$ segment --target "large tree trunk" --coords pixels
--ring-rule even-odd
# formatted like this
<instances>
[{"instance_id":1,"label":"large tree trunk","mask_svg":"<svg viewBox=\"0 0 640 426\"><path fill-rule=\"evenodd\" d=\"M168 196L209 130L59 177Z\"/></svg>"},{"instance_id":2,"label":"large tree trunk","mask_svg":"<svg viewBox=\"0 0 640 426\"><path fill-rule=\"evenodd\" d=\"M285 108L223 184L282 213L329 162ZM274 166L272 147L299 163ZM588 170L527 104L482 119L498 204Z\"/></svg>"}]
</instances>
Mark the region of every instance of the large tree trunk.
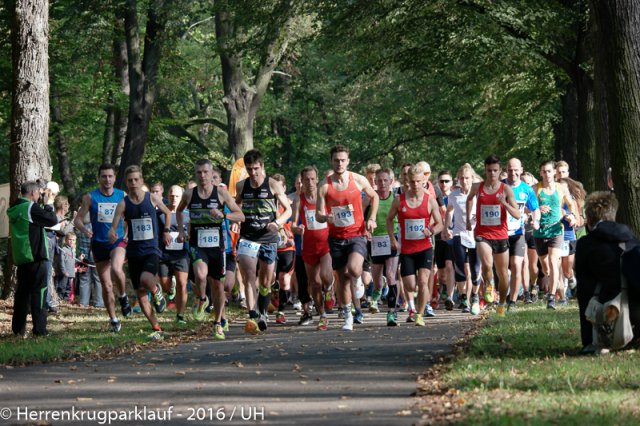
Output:
<instances>
[{"instance_id":1,"label":"large tree trunk","mask_svg":"<svg viewBox=\"0 0 640 426\"><path fill-rule=\"evenodd\" d=\"M110 163L114 152L115 124L115 108L113 91L109 91L107 104L105 108L106 115L105 122L105 128L103 136L103 142L102 163Z\"/></svg>"},{"instance_id":2,"label":"large tree trunk","mask_svg":"<svg viewBox=\"0 0 640 426\"><path fill-rule=\"evenodd\" d=\"M596 187L596 145L594 123L594 95L593 80L584 73L579 73L577 81L578 117L577 164L577 170L572 172L572 176L581 182L587 191L593 191Z\"/></svg>"},{"instance_id":3,"label":"large tree trunk","mask_svg":"<svg viewBox=\"0 0 640 426\"><path fill-rule=\"evenodd\" d=\"M62 131L62 124L63 126L59 95L54 86L52 97L52 120L54 124L53 135L58 153L58 165L61 179L68 196L72 200L74 200L76 195L76 190L71 170L66 139Z\"/></svg>"},{"instance_id":4,"label":"large tree trunk","mask_svg":"<svg viewBox=\"0 0 640 426\"><path fill-rule=\"evenodd\" d=\"M554 152L555 150L555 159L565 161L569 164L570 170L575 171L577 167L576 159L577 155L579 114L578 113L578 99L576 85L572 83L566 85L564 96L561 97L561 120L556 124L554 129L555 137Z\"/></svg>"},{"instance_id":5,"label":"large tree trunk","mask_svg":"<svg viewBox=\"0 0 640 426\"><path fill-rule=\"evenodd\" d=\"M253 148L253 133L256 114L262 99L268 87L274 70L287 48L291 36L290 25L292 18L292 3L287 0L283 0L276 7L278 17L271 20L265 16L265 21L260 23L254 23L262 26L265 39L259 44L264 50L256 53L261 58L258 67L253 74L253 81L249 83L242 69L243 59L241 52L242 40L247 34L237 34L238 29L234 22L234 15L228 0L216 1L215 18L217 50L221 61L224 94L223 101L227 116L227 128L229 147L235 159L242 157L245 152ZM242 29L248 32L246 25Z\"/></svg>"},{"instance_id":6,"label":"large tree trunk","mask_svg":"<svg viewBox=\"0 0 640 426\"><path fill-rule=\"evenodd\" d=\"M640 159L640 43L640 4L635 0L612 0L604 1L592 0L591 4L596 24L602 38L599 53L602 61L597 63L602 69L605 86L607 104L610 152L616 193L620 203L618 218L621 222L628 224L636 235L640 235Z\"/></svg>"},{"instance_id":7,"label":"large tree trunk","mask_svg":"<svg viewBox=\"0 0 640 426\"><path fill-rule=\"evenodd\" d=\"M610 166L609 137L608 118L606 88L606 77L604 61L602 53L605 49L603 42L601 31L598 27L598 24L592 16L591 22L594 35L594 89L595 97L594 119L597 145L597 149L596 153L597 157L595 173L596 173L596 189L601 190L608 190L608 170Z\"/></svg>"},{"instance_id":8,"label":"large tree trunk","mask_svg":"<svg viewBox=\"0 0 640 426\"><path fill-rule=\"evenodd\" d=\"M109 161L118 169L120 165L126 139L127 127L127 113L119 106L118 102L115 102L113 111L114 115L114 146ZM128 99L130 92L130 86L128 70L128 56L126 43L124 39L114 39L113 50L113 63L116 80L120 83L121 92L125 94Z\"/></svg>"},{"instance_id":9,"label":"large tree trunk","mask_svg":"<svg viewBox=\"0 0 640 426\"><path fill-rule=\"evenodd\" d=\"M140 53L140 40L136 0L127 0L124 13L125 33L129 65L128 70L130 93L126 138L122 155L122 159L117 175L116 184L121 187L124 182L124 172L127 166L135 164L140 165L143 159L145 146L147 141L152 112L157 93L156 85L163 41L167 22L167 11L171 5L171 0L156 0L149 5L145 37L143 58Z\"/></svg>"},{"instance_id":10,"label":"large tree trunk","mask_svg":"<svg viewBox=\"0 0 640 426\"><path fill-rule=\"evenodd\" d=\"M15 0L11 5L12 70L13 74L12 87L10 169L11 203L20 195L20 186L23 182L40 178L47 180L51 179L51 164L48 148L49 114L48 35L49 31L48 18L49 5L48 0ZM4 276L3 297L8 297L15 286L15 267L13 267L11 250L9 245L9 256Z\"/></svg>"}]
</instances>

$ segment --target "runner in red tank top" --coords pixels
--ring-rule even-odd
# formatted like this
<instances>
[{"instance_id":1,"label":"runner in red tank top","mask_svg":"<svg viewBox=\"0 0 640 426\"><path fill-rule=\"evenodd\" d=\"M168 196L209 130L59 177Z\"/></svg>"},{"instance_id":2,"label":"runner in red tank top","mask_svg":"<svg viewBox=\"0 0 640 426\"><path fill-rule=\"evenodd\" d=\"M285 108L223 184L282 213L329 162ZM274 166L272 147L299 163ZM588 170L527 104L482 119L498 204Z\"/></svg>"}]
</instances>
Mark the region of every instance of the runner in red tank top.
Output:
<instances>
[{"instance_id":1,"label":"runner in red tank top","mask_svg":"<svg viewBox=\"0 0 640 426\"><path fill-rule=\"evenodd\" d=\"M319 188L316 209L316 218L319 223L329 223L329 243L333 269L338 273L338 282L337 295L343 305L345 320L342 330L349 331L353 330L353 317L351 311L351 285L355 285L362 272L364 258L367 254L365 231L372 232L376 226L375 220L371 219L376 217L379 200L378 196L364 176L350 172L346 169L349 163L349 151L346 147L339 145L331 149L331 161L333 173ZM363 190L371 199L371 208L370 219L365 223L362 211L362 203L361 194Z\"/></svg>"},{"instance_id":2,"label":"runner in red tank top","mask_svg":"<svg viewBox=\"0 0 640 426\"><path fill-rule=\"evenodd\" d=\"M386 226L390 239L392 248L397 250L400 245L400 269L409 305L409 315L406 322L414 322L418 326L425 326L423 315L427 302L430 298L428 285L433 263L433 253L431 241L431 236L443 230L443 224L438 205L434 198L430 197L423 186L424 180L424 173L422 167L414 166L408 171L408 190L393 201L386 222ZM401 237L401 244L399 244L394 234L393 220L397 214ZM416 312L414 304L414 294L417 284L418 290L418 304Z\"/></svg>"},{"instance_id":3,"label":"runner in red tank top","mask_svg":"<svg viewBox=\"0 0 640 426\"><path fill-rule=\"evenodd\" d=\"M509 249L507 226L507 212L516 219L520 219L520 212L517 206L512 188L499 180L501 170L499 157L492 155L484 159L486 178L485 182L475 183L471 189L466 202L467 230L471 230L471 214L473 199L477 196L476 209L476 216L475 239L477 243L477 253L481 262L482 274L485 287L485 301L491 304L494 300L493 294L494 286L493 268L494 262L499 278L499 292L500 302L497 309L498 316L504 316L504 304L506 300L509 283L508 279Z\"/></svg>"},{"instance_id":4,"label":"runner in red tank top","mask_svg":"<svg viewBox=\"0 0 640 426\"><path fill-rule=\"evenodd\" d=\"M301 171L302 191L293 206L292 230L296 233L302 235L302 256L307 274L310 293L320 316L317 329L321 331L326 331L328 323L325 307L323 292L331 294L333 278L328 239L329 231L326 223L319 223L316 219L316 209L318 172L315 166L307 166Z\"/></svg>"}]
</instances>

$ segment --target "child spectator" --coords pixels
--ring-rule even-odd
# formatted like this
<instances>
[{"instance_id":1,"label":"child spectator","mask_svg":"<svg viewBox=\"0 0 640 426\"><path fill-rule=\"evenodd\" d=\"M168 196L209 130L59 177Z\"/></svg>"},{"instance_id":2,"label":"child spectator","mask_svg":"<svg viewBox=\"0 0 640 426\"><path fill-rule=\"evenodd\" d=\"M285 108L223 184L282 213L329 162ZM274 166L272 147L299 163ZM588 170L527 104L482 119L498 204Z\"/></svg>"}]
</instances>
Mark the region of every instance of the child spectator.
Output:
<instances>
[{"instance_id":1,"label":"child spectator","mask_svg":"<svg viewBox=\"0 0 640 426\"><path fill-rule=\"evenodd\" d=\"M56 279L56 290L61 299L67 301L71 301L73 279L75 278L75 265L76 261L75 257L76 235L71 232L64 236L64 242L63 246L59 248L55 266L56 270L55 281Z\"/></svg>"}]
</instances>

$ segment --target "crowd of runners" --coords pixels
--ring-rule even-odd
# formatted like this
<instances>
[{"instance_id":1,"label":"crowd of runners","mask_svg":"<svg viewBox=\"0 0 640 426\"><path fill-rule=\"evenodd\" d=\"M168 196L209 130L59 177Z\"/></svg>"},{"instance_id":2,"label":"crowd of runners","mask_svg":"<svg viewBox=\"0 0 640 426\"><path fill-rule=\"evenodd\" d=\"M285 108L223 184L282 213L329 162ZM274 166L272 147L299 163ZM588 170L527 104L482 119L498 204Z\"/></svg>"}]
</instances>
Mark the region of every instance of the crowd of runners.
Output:
<instances>
[{"instance_id":1,"label":"crowd of runners","mask_svg":"<svg viewBox=\"0 0 640 426\"><path fill-rule=\"evenodd\" d=\"M349 149L338 144L329 153L331 169L321 173L313 164L302 169L295 179L295 190L288 193L283 175L267 175L261 153L254 149L244 154L244 178L227 186L209 159L196 160L194 181L185 188L174 185L163 195L163 184L155 183L147 189L140 166L129 166L125 172L127 192L115 188L115 167L105 163L98 170L99 187L84 196L74 223L77 232L91 239L91 248L102 287L103 300L113 333L122 330L115 303L117 298L123 317L131 316L132 308L126 289L125 264L140 307L153 329L151 339L162 339L162 327L156 314L165 311L169 300L176 311L175 322L185 326L190 317L197 321L213 320L213 339L223 340L228 327L224 307L234 298L248 311L244 330L252 335L265 332L270 324L287 324L286 310L298 309L297 324L323 331L330 328L327 314L338 309L339 327L347 332L366 321L366 315L385 315L388 327L403 322L423 327L439 304L476 316L492 305L499 317L517 308L518 304L544 300L550 310L567 303L576 282L572 271L576 240L583 228L582 207L586 195L580 183L570 178L566 162L546 161L539 166L539 181L513 157L504 164L494 155L487 157L479 174L467 163L454 172L442 170L433 179L428 162L402 165L398 177L393 170L374 164L368 165L362 175L349 170ZM193 305L187 310L188 288L193 292Z\"/></svg>"}]
</instances>

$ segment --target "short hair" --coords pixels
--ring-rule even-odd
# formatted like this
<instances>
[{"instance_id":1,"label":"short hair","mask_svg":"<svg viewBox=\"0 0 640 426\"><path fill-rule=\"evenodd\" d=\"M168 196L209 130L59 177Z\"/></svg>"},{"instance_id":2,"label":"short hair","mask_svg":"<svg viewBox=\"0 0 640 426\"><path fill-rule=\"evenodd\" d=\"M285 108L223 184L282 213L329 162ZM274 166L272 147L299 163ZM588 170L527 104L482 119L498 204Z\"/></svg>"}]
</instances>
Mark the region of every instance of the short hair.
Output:
<instances>
[{"instance_id":1,"label":"short hair","mask_svg":"<svg viewBox=\"0 0 640 426\"><path fill-rule=\"evenodd\" d=\"M313 171L316 173L316 177L319 177L319 173L317 167L314 165L307 165L302 169L300 173L300 177L303 177L305 173L307 173L311 171Z\"/></svg>"},{"instance_id":2,"label":"short hair","mask_svg":"<svg viewBox=\"0 0 640 426\"><path fill-rule=\"evenodd\" d=\"M164 186L162 182L157 181L157 182L152 183L150 186L150 188L157 187L155 186L160 186L162 188L162 192L164 190Z\"/></svg>"},{"instance_id":3,"label":"short hair","mask_svg":"<svg viewBox=\"0 0 640 426\"><path fill-rule=\"evenodd\" d=\"M394 177L394 173L393 170L387 167L382 168L382 167L375 172L377 178L378 174L387 173L393 181Z\"/></svg>"},{"instance_id":4,"label":"short hair","mask_svg":"<svg viewBox=\"0 0 640 426\"><path fill-rule=\"evenodd\" d=\"M440 177L444 175L448 175L453 177L453 176L449 170L447 169L443 170L442 170L438 173L438 177Z\"/></svg>"},{"instance_id":5,"label":"short hair","mask_svg":"<svg viewBox=\"0 0 640 426\"><path fill-rule=\"evenodd\" d=\"M133 173L139 173L142 177L142 171L139 165L129 165L125 170L125 171L124 175L127 176Z\"/></svg>"},{"instance_id":6,"label":"short hair","mask_svg":"<svg viewBox=\"0 0 640 426\"><path fill-rule=\"evenodd\" d=\"M555 162L555 167L556 169L562 167L566 167L569 171L569 165L566 161L562 160Z\"/></svg>"},{"instance_id":7,"label":"short hair","mask_svg":"<svg viewBox=\"0 0 640 426\"><path fill-rule=\"evenodd\" d=\"M61 195L57 195L54 199L54 209L58 210L62 208L63 203L69 203L68 198L67 196Z\"/></svg>"},{"instance_id":8,"label":"short hair","mask_svg":"<svg viewBox=\"0 0 640 426\"><path fill-rule=\"evenodd\" d=\"M218 167L212 166L212 173L216 173L217 174L221 177L222 177L222 172Z\"/></svg>"},{"instance_id":9,"label":"short hair","mask_svg":"<svg viewBox=\"0 0 640 426\"><path fill-rule=\"evenodd\" d=\"M211 168L213 168L213 166L210 160L208 159L200 159L196 161L195 162L194 164L196 168L200 166L207 165Z\"/></svg>"},{"instance_id":10,"label":"short hair","mask_svg":"<svg viewBox=\"0 0 640 426\"><path fill-rule=\"evenodd\" d=\"M381 164L374 163L372 164L370 164L365 167L365 174L376 174L382 167L379 165Z\"/></svg>"},{"instance_id":11,"label":"short hair","mask_svg":"<svg viewBox=\"0 0 640 426\"><path fill-rule=\"evenodd\" d=\"M330 153L330 158L333 158L334 154L341 152L345 152L349 157L350 152L348 147L344 146L345 145L338 144L331 148Z\"/></svg>"},{"instance_id":12,"label":"short hair","mask_svg":"<svg viewBox=\"0 0 640 426\"><path fill-rule=\"evenodd\" d=\"M114 165L110 163L103 163L99 166L98 171L98 175L100 175L102 171L107 170L111 170L115 172L116 169Z\"/></svg>"},{"instance_id":13,"label":"short hair","mask_svg":"<svg viewBox=\"0 0 640 426\"><path fill-rule=\"evenodd\" d=\"M21 195L28 195L35 191L37 189L41 189L41 184L35 181L27 181L21 184L21 190L20 188Z\"/></svg>"},{"instance_id":14,"label":"short hair","mask_svg":"<svg viewBox=\"0 0 640 426\"><path fill-rule=\"evenodd\" d=\"M497 155L493 154L492 154L485 158L484 163L485 166L496 164L500 165L501 162L499 157Z\"/></svg>"},{"instance_id":15,"label":"short hair","mask_svg":"<svg viewBox=\"0 0 640 426\"><path fill-rule=\"evenodd\" d=\"M168 190L167 194L168 194L174 189L178 189L180 193L182 193L184 192L184 188L182 186L178 185L171 185Z\"/></svg>"},{"instance_id":16,"label":"short hair","mask_svg":"<svg viewBox=\"0 0 640 426\"><path fill-rule=\"evenodd\" d=\"M555 161L551 160L547 160L540 163L539 169L541 169L546 166L549 165L551 165L554 170L556 169L556 165Z\"/></svg>"},{"instance_id":17,"label":"short hair","mask_svg":"<svg viewBox=\"0 0 640 426\"><path fill-rule=\"evenodd\" d=\"M424 176L424 169L419 165L413 165L408 171L408 175L411 176Z\"/></svg>"},{"instance_id":18,"label":"short hair","mask_svg":"<svg viewBox=\"0 0 640 426\"><path fill-rule=\"evenodd\" d=\"M272 177L272 178L278 181L284 185L286 185L286 181L285 177L282 174L276 173L270 176Z\"/></svg>"},{"instance_id":19,"label":"short hair","mask_svg":"<svg viewBox=\"0 0 640 426\"><path fill-rule=\"evenodd\" d=\"M611 221L615 221L615 219L618 207L618 201L615 195L608 191L597 191L588 195L585 202L585 210L587 222L590 225L594 225L602 220Z\"/></svg>"},{"instance_id":20,"label":"short hair","mask_svg":"<svg viewBox=\"0 0 640 426\"><path fill-rule=\"evenodd\" d=\"M73 237L77 238L77 235L73 232L69 232L65 235L65 239L66 241L69 237Z\"/></svg>"},{"instance_id":21,"label":"short hair","mask_svg":"<svg viewBox=\"0 0 640 426\"><path fill-rule=\"evenodd\" d=\"M465 171L469 171L471 173L472 177L473 178L476 173L472 166L468 163L465 163L459 168L457 172L457 176L458 176L462 175Z\"/></svg>"},{"instance_id":22,"label":"short hair","mask_svg":"<svg viewBox=\"0 0 640 426\"><path fill-rule=\"evenodd\" d=\"M258 150L254 149L253 149L251 150L250 150L245 153L243 158L245 165L258 163L262 165L264 164L262 155Z\"/></svg>"},{"instance_id":23,"label":"short hair","mask_svg":"<svg viewBox=\"0 0 640 426\"><path fill-rule=\"evenodd\" d=\"M426 170L429 169L429 173L431 173L431 168L428 162L424 161L419 161L415 166L420 168L423 172L423 174L427 173Z\"/></svg>"}]
</instances>

